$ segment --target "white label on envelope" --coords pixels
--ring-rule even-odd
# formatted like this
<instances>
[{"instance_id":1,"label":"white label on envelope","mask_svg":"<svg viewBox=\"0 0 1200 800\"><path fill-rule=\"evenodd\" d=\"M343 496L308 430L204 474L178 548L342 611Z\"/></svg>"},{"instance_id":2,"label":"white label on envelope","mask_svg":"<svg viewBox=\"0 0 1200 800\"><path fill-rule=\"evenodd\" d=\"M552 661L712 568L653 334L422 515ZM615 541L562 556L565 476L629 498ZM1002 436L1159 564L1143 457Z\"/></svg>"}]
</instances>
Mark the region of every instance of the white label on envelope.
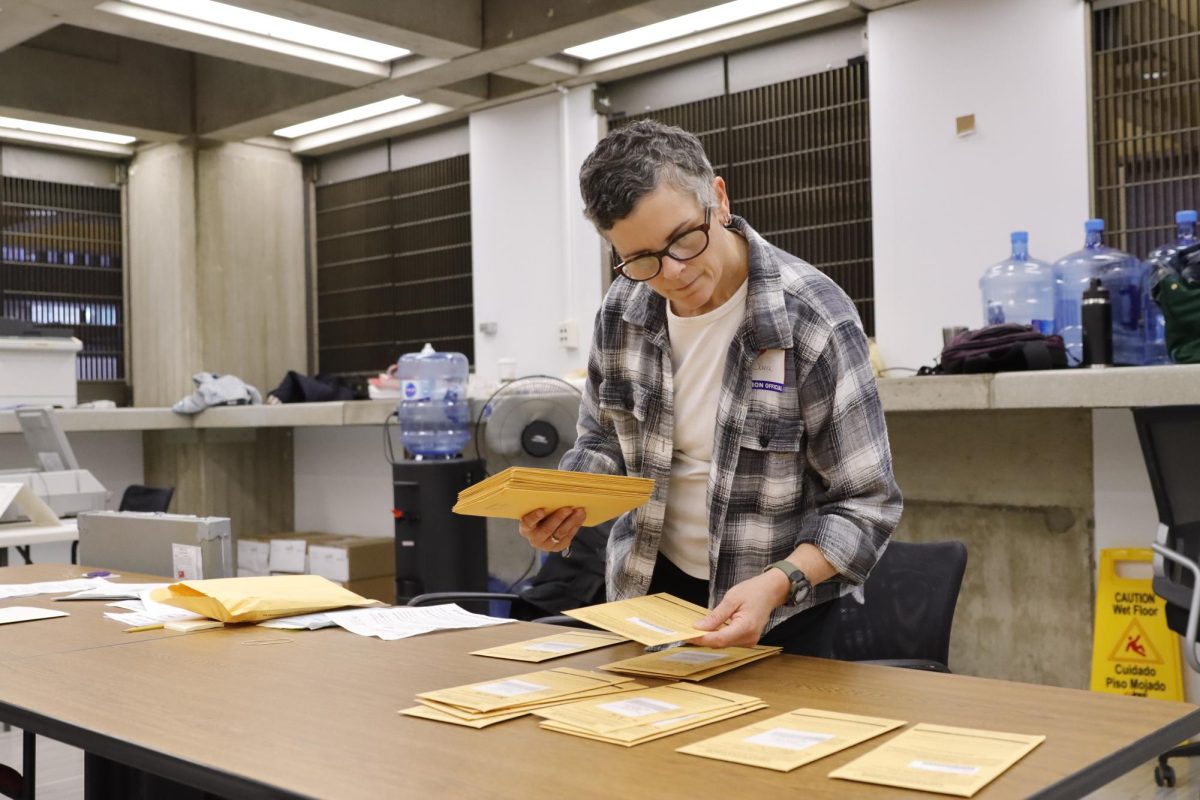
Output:
<instances>
[{"instance_id":1,"label":"white label on envelope","mask_svg":"<svg viewBox=\"0 0 1200 800\"><path fill-rule=\"evenodd\" d=\"M524 645L522 649L537 652L556 653L569 652L578 649L584 645L576 643L555 641L537 642Z\"/></svg>"},{"instance_id":2,"label":"white label on envelope","mask_svg":"<svg viewBox=\"0 0 1200 800\"><path fill-rule=\"evenodd\" d=\"M763 746L796 751L803 750L834 738L833 734L810 732L784 728L774 728L745 739L746 742Z\"/></svg>"},{"instance_id":3,"label":"white label on envelope","mask_svg":"<svg viewBox=\"0 0 1200 800\"><path fill-rule=\"evenodd\" d=\"M688 650L682 650L679 652L661 657L665 661L679 662L693 664L700 664L729 659L728 655L720 653L700 652L695 652Z\"/></svg>"},{"instance_id":4,"label":"white label on envelope","mask_svg":"<svg viewBox=\"0 0 1200 800\"><path fill-rule=\"evenodd\" d=\"M202 552L200 546L172 543L173 574L177 580L200 580L204 579L202 563Z\"/></svg>"},{"instance_id":5,"label":"white label on envelope","mask_svg":"<svg viewBox=\"0 0 1200 800\"><path fill-rule=\"evenodd\" d=\"M753 363L751 370L752 388L756 390L782 393L784 388L785 366L784 357L785 351L780 349L762 350Z\"/></svg>"},{"instance_id":6,"label":"white label on envelope","mask_svg":"<svg viewBox=\"0 0 1200 800\"><path fill-rule=\"evenodd\" d=\"M667 634L673 633L672 629L661 626L635 616L627 617L627 621L656 632Z\"/></svg>"},{"instance_id":7,"label":"white label on envelope","mask_svg":"<svg viewBox=\"0 0 1200 800\"><path fill-rule=\"evenodd\" d=\"M509 679L503 681L475 686L476 691L503 697L510 697L542 691L550 687L516 679Z\"/></svg>"},{"instance_id":8,"label":"white label on envelope","mask_svg":"<svg viewBox=\"0 0 1200 800\"><path fill-rule=\"evenodd\" d=\"M910 769L918 769L928 771L969 776L979 773L979 767L970 765L935 762L919 759L911 762L907 765Z\"/></svg>"},{"instance_id":9,"label":"white label on envelope","mask_svg":"<svg viewBox=\"0 0 1200 800\"><path fill-rule=\"evenodd\" d=\"M622 716L634 718L675 710L681 707L670 703L643 697L602 704L597 707Z\"/></svg>"}]
</instances>

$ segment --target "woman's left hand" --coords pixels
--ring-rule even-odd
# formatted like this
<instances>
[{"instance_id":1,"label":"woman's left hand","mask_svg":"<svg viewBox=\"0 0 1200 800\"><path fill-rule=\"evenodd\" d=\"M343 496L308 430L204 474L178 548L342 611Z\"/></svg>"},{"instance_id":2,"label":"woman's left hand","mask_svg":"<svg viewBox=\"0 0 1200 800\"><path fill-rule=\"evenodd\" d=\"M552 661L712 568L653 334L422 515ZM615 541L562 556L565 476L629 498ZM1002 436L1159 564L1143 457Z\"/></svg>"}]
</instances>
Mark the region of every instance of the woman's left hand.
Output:
<instances>
[{"instance_id":1,"label":"woman's left hand","mask_svg":"<svg viewBox=\"0 0 1200 800\"><path fill-rule=\"evenodd\" d=\"M693 644L715 648L734 646L751 646L758 643L771 613L785 601L789 585L787 577L781 570L774 569L736 584L724 596L721 602L705 617L694 626L699 629L713 631L700 638L689 641Z\"/></svg>"}]
</instances>

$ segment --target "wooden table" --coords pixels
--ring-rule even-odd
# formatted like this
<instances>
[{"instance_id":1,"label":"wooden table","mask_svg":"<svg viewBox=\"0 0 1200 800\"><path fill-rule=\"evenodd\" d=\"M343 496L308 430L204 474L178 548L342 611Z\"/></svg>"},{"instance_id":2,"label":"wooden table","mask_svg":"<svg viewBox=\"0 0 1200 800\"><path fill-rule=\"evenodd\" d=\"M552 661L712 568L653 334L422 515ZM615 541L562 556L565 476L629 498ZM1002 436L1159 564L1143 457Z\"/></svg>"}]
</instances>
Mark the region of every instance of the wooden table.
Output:
<instances>
[{"instance_id":1,"label":"wooden table","mask_svg":"<svg viewBox=\"0 0 1200 800\"><path fill-rule=\"evenodd\" d=\"M872 741L785 774L677 754L674 748L801 706L924 722L1046 735L1047 741L975 797L1079 797L1200 731L1200 709L1185 704L798 657L778 656L711 680L704 685L761 696L771 708L628 749L541 730L534 719L522 718L479 731L399 716L417 692L553 666L590 667L641 651L632 643L534 665L470 656L469 650L546 634L548 627L522 623L477 630L446 632L393 642L359 637L338 629L293 633L250 626L173 636L103 632L74 638L85 647L56 646L45 634L65 619L0 627L0 719L111 759L230 797L411 798L487 798L758 797L801 791L809 798L922 796L916 793L828 779L827 773L884 740ZM79 627L111 628L115 623L100 618L100 603L71 605ZM0 570L0 582L29 582L33 567Z\"/></svg>"}]
</instances>

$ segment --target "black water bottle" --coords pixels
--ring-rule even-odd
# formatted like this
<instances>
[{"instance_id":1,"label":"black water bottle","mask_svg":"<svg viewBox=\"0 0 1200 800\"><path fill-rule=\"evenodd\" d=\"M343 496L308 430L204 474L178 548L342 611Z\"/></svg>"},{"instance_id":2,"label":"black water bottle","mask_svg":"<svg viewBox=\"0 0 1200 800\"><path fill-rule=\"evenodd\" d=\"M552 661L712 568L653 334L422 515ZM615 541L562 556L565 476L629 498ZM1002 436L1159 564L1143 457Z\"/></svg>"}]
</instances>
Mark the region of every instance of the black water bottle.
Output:
<instances>
[{"instance_id":1,"label":"black water bottle","mask_svg":"<svg viewBox=\"0 0 1200 800\"><path fill-rule=\"evenodd\" d=\"M1083 365L1090 367L1103 367L1113 365L1112 326L1112 309L1109 292L1098 278L1092 278L1088 289L1083 293L1081 305Z\"/></svg>"}]
</instances>

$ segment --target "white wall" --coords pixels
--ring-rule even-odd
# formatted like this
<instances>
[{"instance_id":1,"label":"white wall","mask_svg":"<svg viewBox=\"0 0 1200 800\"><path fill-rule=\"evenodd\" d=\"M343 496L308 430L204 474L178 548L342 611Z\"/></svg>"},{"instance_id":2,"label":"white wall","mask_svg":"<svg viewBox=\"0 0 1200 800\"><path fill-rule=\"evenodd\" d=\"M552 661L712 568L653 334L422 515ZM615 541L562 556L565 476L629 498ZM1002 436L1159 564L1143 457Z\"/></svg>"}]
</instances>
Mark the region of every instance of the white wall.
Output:
<instances>
[{"instance_id":1,"label":"white wall","mask_svg":"<svg viewBox=\"0 0 1200 800\"><path fill-rule=\"evenodd\" d=\"M585 367L594 316L601 299L601 242L583 215L578 186L578 169L599 138L599 120L591 106L591 86L583 86L564 94L555 93L479 112L470 116L472 234L476 372L484 382L496 379L498 358L516 359L518 375L541 373L557 375ZM558 322L574 318L579 334L578 348L567 349L558 344ZM479 331L480 323L495 323L498 331L492 336Z\"/></svg>"},{"instance_id":2,"label":"white wall","mask_svg":"<svg viewBox=\"0 0 1200 800\"><path fill-rule=\"evenodd\" d=\"M1029 229L1032 255L1050 261L1082 245L1082 224L1089 211L1087 45L1086 4L1080 0L920 0L868 15L868 42L870 67L876 319L877 343L888 366L915 367L931 362L941 352L941 327L955 325L978 327L983 323L978 280L987 266L1008 256L1010 230ZM955 117L974 113L978 132L957 139Z\"/></svg>"}]
</instances>

